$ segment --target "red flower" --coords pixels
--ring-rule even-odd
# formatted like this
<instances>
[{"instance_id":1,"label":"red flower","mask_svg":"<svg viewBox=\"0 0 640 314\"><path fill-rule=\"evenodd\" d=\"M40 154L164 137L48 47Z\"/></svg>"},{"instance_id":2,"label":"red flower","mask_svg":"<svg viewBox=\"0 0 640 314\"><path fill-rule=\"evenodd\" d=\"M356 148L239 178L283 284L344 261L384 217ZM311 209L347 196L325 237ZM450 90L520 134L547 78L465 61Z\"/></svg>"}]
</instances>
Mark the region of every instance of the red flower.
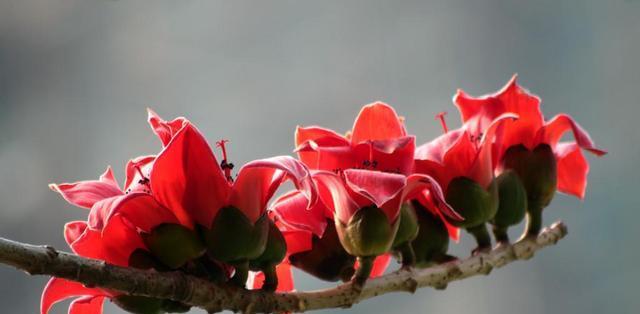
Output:
<instances>
[{"instance_id":1,"label":"red flower","mask_svg":"<svg viewBox=\"0 0 640 314\"><path fill-rule=\"evenodd\" d=\"M353 130L347 136L343 136L333 131L316 126L306 127L298 127L296 131L295 142L300 159L311 169L326 170L337 172L346 169L366 169L386 172L401 173L407 175L411 173L413 154L415 147L415 137L407 135L402 120L391 106L378 102L363 107L354 123Z\"/></svg>"},{"instance_id":2,"label":"red flower","mask_svg":"<svg viewBox=\"0 0 640 314\"><path fill-rule=\"evenodd\" d=\"M463 121L472 135L477 136L485 132L493 120L504 113L510 112L520 115L518 120L504 123L504 132L500 142L501 148L494 157L497 162L501 162L506 150L517 145L522 145L531 151L541 144L548 144L554 152L557 163L557 189L562 192L574 195L582 199L585 194L589 166L580 148L584 149L598 156L605 155L605 151L596 148L588 133L569 116L565 114L559 114L546 122L540 109L540 98L532 94L516 83L517 75L513 77L500 91L493 94L475 98L460 89L454 97L454 101L460 111ZM575 138L575 142L559 142L566 131L572 131Z\"/></svg>"}]
</instances>

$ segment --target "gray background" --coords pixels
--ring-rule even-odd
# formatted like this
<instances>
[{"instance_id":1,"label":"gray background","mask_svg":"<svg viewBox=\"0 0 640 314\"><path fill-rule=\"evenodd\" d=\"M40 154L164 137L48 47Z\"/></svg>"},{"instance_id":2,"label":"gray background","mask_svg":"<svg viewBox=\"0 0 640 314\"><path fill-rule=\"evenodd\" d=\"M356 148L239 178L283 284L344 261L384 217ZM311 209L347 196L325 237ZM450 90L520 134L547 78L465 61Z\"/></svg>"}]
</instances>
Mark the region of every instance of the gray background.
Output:
<instances>
[{"instance_id":1,"label":"gray background","mask_svg":"<svg viewBox=\"0 0 640 314\"><path fill-rule=\"evenodd\" d=\"M344 131L350 128L361 105L377 100L387 101L407 118L407 126L423 142L441 133L433 115L447 109L451 125L459 123L450 99L458 86L475 95L497 90L517 71L522 84L543 97L546 116L565 111L574 116L610 154L600 159L589 157L592 168L586 201L559 195L546 214L546 222L561 218L569 224L570 234L560 245L543 251L531 261L513 264L492 274L452 284L446 291L420 290L414 295L396 294L376 298L344 311L352 313L600 313L635 313L640 312L638 251L638 158L640 139L636 120L640 112L637 96L640 85L640 1L467 1L153 1L118 1L0 0L0 236L32 243L48 243L66 249L61 232L65 221L85 218L86 212L68 205L47 188L47 183L94 178L111 164L122 181L124 163L132 156L157 152L159 144L145 123L147 105L165 117L188 116L213 141L223 137L231 139L230 158L238 165L252 159L291 152L295 125L317 124ZM36 313L45 278L31 278L8 267L0 267L0 313ZM301 290L325 285L299 274ZM467 235L453 252L466 255L472 244ZM66 313L66 304L57 306L52 313ZM106 313L121 313L109 303Z\"/></svg>"}]
</instances>

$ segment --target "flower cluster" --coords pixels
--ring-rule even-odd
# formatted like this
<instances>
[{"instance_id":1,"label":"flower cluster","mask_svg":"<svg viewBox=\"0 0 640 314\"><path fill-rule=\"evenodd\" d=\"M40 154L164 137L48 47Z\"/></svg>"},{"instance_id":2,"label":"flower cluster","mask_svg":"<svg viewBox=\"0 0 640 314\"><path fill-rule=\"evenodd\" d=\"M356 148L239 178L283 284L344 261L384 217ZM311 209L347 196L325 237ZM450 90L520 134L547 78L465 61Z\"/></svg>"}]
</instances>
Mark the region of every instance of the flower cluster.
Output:
<instances>
[{"instance_id":1,"label":"flower cluster","mask_svg":"<svg viewBox=\"0 0 640 314\"><path fill-rule=\"evenodd\" d=\"M453 97L464 124L458 129L449 131L443 115L439 115L445 134L416 148L416 137L407 132L402 118L389 105L377 102L363 107L350 131L344 135L322 127L298 127L295 133L295 151L299 157L280 156L248 162L234 174L234 165L228 159L225 140L216 143L221 153L217 158L208 142L193 124L183 117L167 122L150 110L148 122L162 144L158 155L136 157L126 164L124 188L120 187L110 167L96 180L50 185L69 203L89 210L87 220L68 223L64 229L65 240L76 254L116 265L158 271L178 271L215 282L271 291L293 291L292 266L324 281L352 281L355 287L361 287L367 279L383 274L394 256L406 267L426 267L453 259L447 254L450 238L458 240L460 228L470 233L478 241L475 253L492 248L489 224L498 243L508 243L507 229L527 218L525 237L537 236L542 226L542 210L550 204L556 190L584 198L588 165L582 150L601 156L606 152L596 148L586 132L567 115L561 114L545 122L540 109L540 99L519 86L515 77L496 94L475 98L460 91ZM69 314L101 313L105 297L130 313L167 313L188 311L189 306L175 301L125 295L53 277L42 292L41 313L46 314L55 302L74 297ZM296 188L270 201L280 186L290 179ZM566 131L573 131L574 141L560 142Z\"/></svg>"}]
</instances>

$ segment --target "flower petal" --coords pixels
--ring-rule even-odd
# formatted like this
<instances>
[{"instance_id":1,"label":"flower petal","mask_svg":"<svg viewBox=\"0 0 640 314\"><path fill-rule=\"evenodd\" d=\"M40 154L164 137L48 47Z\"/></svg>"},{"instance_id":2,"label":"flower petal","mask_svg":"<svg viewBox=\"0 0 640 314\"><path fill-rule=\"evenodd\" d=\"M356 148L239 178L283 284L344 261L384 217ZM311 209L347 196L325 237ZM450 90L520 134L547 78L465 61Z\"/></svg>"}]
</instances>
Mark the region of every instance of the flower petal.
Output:
<instances>
[{"instance_id":1,"label":"flower petal","mask_svg":"<svg viewBox=\"0 0 640 314\"><path fill-rule=\"evenodd\" d=\"M278 221L295 229L300 229L310 231L319 237L322 236L327 225L326 213L327 209L322 201L317 201L311 208L307 209L308 199L298 189L287 193L281 196L272 204L270 209L274 212L277 217Z\"/></svg>"},{"instance_id":2,"label":"flower petal","mask_svg":"<svg viewBox=\"0 0 640 314\"><path fill-rule=\"evenodd\" d=\"M290 264L286 262L282 262L276 266L276 272L278 279L278 285L275 292L290 292L294 290L294 286L293 277ZM248 279L247 283L247 287L251 289L260 289L264 283L265 275L261 272L251 272Z\"/></svg>"},{"instance_id":3,"label":"flower petal","mask_svg":"<svg viewBox=\"0 0 640 314\"><path fill-rule=\"evenodd\" d=\"M370 278L373 278L378 277L383 275L390 263L391 259L391 254L385 254L379 256L375 258L372 270L370 274Z\"/></svg>"},{"instance_id":4,"label":"flower petal","mask_svg":"<svg viewBox=\"0 0 640 314\"><path fill-rule=\"evenodd\" d=\"M204 226L209 227L218 210L225 205L230 191L229 184L206 140L193 125L187 123L178 133L158 156L155 161L151 172L151 188L155 197L159 203L171 210L183 225L192 226L194 221Z\"/></svg>"},{"instance_id":5,"label":"flower petal","mask_svg":"<svg viewBox=\"0 0 640 314\"><path fill-rule=\"evenodd\" d=\"M460 238L460 229L448 223L447 220L443 216L442 210L440 208L436 203L432 196L431 191L425 189L421 193L417 195L416 199L422 206L428 210L433 214L441 218L447 229L450 238L458 242Z\"/></svg>"},{"instance_id":6,"label":"flower petal","mask_svg":"<svg viewBox=\"0 0 640 314\"><path fill-rule=\"evenodd\" d=\"M581 148L585 149L598 156L606 155L606 151L596 148L594 143L587 132L576 122L568 115L564 114L559 114L546 123L544 127L539 130L538 137L538 143L548 143L552 148L555 147L562 137L567 131L572 131L576 142Z\"/></svg>"},{"instance_id":7,"label":"flower petal","mask_svg":"<svg viewBox=\"0 0 640 314\"><path fill-rule=\"evenodd\" d=\"M587 177L589 170L589 165L578 144L573 142L569 143L560 143L556 146L557 174L558 190L561 192L573 195L581 199L584 199L587 185Z\"/></svg>"},{"instance_id":8,"label":"flower petal","mask_svg":"<svg viewBox=\"0 0 640 314\"><path fill-rule=\"evenodd\" d=\"M412 172L415 148L415 136L405 136L392 139L363 142L353 147L356 163L355 168L361 167L365 169L370 169L385 172L398 173L407 175Z\"/></svg>"},{"instance_id":9,"label":"flower petal","mask_svg":"<svg viewBox=\"0 0 640 314\"><path fill-rule=\"evenodd\" d=\"M443 191L437 181L433 178L427 175L419 174L413 174L407 178L407 183L405 188L403 189L402 202L409 199L418 198L422 195L428 194L428 198L431 204L433 204L440 214L442 214L454 220L461 221L465 219L461 216L446 202ZM428 191L428 193L424 191Z\"/></svg>"},{"instance_id":10,"label":"flower petal","mask_svg":"<svg viewBox=\"0 0 640 314\"><path fill-rule=\"evenodd\" d=\"M40 310L41 314L47 314L54 304L63 300L74 297L87 296L103 296L107 294L100 289L94 288L88 288L77 282L67 280L58 278L51 278L46 285L42 294Z\"/></svg>"},{"instance_id":11,"label":"flower petal","mask_svg":"<svg viewBox=\"0 0 640 314\"><path fill-rule=\"evenodd\" d=\"M287 255L291 255L297 253L312 250L312 233L308 231L302 230L281 230L286 242L287 246Z\"/></svg>"},{"instance_id":12,"label":"flower petal","mask_svg":"<svg viewBox=\"0 0 640 314\"><path fill-rule=\"evenodd\" d=\"M103 307L104 297L98 296L100 297L94 297L82 297L75 300L70 304L68 314L103 314Z\"/></svg>"},{"instance_id":13,"label":"flower petal","mask_svg":"<svg viewBox=\"0 0 640 314\"><path fill-rule=\"evenodd\" d=\"M467 129L474 138L479 138L496 118L505 113L511 112L519 115L520 119L511 123L507 123L504 141L506 147L521 143L530 148L537 131L542 127L544 119L540 107L540 98L530 93L525 89L517 84L517 77L515 74L512 79L499 91L493 94L479 97L474 97L470 96L460 89L453 99L461 114L463 123L467 125Z\"/></svg>"},{"instance_id":14,"label":"flower petal","mask_svg":"<svg viewBox=\"0 0 640 314\"><path fill-rule=\"evenodd\" d=\"M344 171L345 184L353 191L358 194L363 196L385 212L390 222L395 221L399 214L400 205L399 201L401 200L400 194L406 186L407 182L406 177L403 175L366 170L349 169ZM383 206L392 200L397 201L391 206ZM360 204L360 208L368 204Z\"/></svg>"},{"instance_id":15,"label":"flower petal","mask_svg":"<svg viewBox=\"0 0 640 314\"><path fill-rule=\"evenodd\" d=\"M152 167L155 160L155 156L150 155L148 156L140 156L135 158L128 161L125 172L126 174L125 187L125 191L130 192L150 192L150 188L147 183L145 179L149 178Z\"/></svg>"},{"instance_id":16,"label":"flower petal","mask_svg":"<svg viewBox=\"0 0 640 314\"><path fill-rule=\"evenodd\" d=\"M401 120L392 107L382 102L376 102L363 107L355 121L352 131L351 142L356 145L364 141L375 140L386 140L404 136L406 135L406 131Z\"/></svg>"},{"instance_id":17,"label":"flower petal","mask_svg":"<svg viewBox=\"0 0 640 314\"><path fill-rule=\"evenodd\" d=\"M325 171L319 171L314 174L314 178L318 185L318 189L321 200L325 205L331 209L337 219L346 224L354 213L361 208L351 197L342 179L334 173Z\"/></svg>"},{"instance_id":18,"label":"flower petal","mask_svg":"<svg viewBox=\"0 0 640 314\"><path fill-rule=\"evenodd\" d=\"M233 185L229 203L238 208L252 221L256 221L265 211L269 200L285 179L291 179L296 187L308 200L307 208L313 205L317 200L317 191L308 168L299 161L289 156L278 156L270 158L252 161L244 166L240 170L237 178Z\"/></svg>"},{"instance_id":19,"label":"flower petal","mask_svg":"<svg viewBox=\"0 0 640 314\"><path fill-rule=\"evenodd\" d=\"M104 260L109 263L120 266L128 266L130 255L137 249L146 249L146 245L144 244L138 231L132 227L130 223L119 216L116 216L109 220L109 222L102 231L102 242Z\"/></svg>"},{"instance_id":20,"label":"flower petal","mask_svg":"<svg viewBox=\"0 0 640 314\"><path fill-rule=\"evenodd\" d=\"M495 166L493 163L494 139L497 137L501 138L503 134L503 127L506 123L518 119L517 115L510 113L506 113L496 118L488 127L480 140L477 155L467 176L472 179L485 188L489 186L493 180ZM497 141L495 145L501 145L502 141ZM500 147L497 147L497 151L501 151Z\"/></svg>"},{"instance_id":21,"label":"flower petal","mask_svg":"<svg viewBox=\"0 0 640 314\"><path fill-rule=\"evenodd\" d=\"M60 193L63 198L68 202L76 206L84 208L91 208L94 203L106 198L123 194L114 178L112 169L109 166L106 171L100 176L99 180L81 181L73 183L51 184L48 186L54 191Z\"/></svg>"},{"instance_id":22,"label":"flower petal","mask_svg":"<svg viewBox=\"0 0 640 314\"><path fill-rule=\"evenodd\" d=\"M84 221L73 221L65 224L64 229L64 233L65 241L70 245L78 239L85 231L87 227L87 223Z\"/></svg>"},{"instance_id":23,"label":"flower petal","mask_svg":"<svg viewBox=\"0 0 640 314\"><path fill-rule=\"evenodd\" d=\"M179 117L171 121L165 121L151 109L147 108L148 114L148 121L153 131L158 137L162 141L163 146L167 146L171 140L188 121L188 120L182 117Z\"/></svg>"},{"instance_id":24,"label":"flower petal","mask_svg":"<svg viewBox=\"0 0 640 314\"><path fill-rule=\"evenodd\" d=\"M154 227L164 223L179 223L178 219L172 212L161 205L150 195L145 193L132 193L122 197L118 197L107 201L99 202L92 209L89 216L89 226L94 229L102 230L112 217L118 215L123 217L130 222L132 226L145 232L150 232Z\"/></svg>"}]
</instances>

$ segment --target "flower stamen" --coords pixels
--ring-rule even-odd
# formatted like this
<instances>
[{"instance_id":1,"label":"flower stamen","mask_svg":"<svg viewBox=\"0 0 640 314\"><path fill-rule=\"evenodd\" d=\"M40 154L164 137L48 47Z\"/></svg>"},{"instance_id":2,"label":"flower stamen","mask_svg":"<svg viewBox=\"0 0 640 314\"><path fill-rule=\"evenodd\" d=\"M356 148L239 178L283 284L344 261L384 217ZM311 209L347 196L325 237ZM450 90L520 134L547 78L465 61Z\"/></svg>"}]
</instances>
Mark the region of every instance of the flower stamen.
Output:
<instances>
[{"instance_id":1,"label":"flower stamen","mask_svg":"<svg viewBox=\"0 0 640 314\"><path fill-rule=\"evenodd\" d=\"M233 177L231 176L231 172L234 167L233 163L228 162L227 157L226 145L229 141L230 140L223 139L217 142L216 141L216 146L220 148L221 148L223 159L220 164L220 166L223 170L225 174L226 179L230 182L233 182Z\"/></svg>"},{"instance_id":2,"label":"flower stamen","mask_svg":"<svg viewBox=\"0 0 640 314\"><path fill-rule=\"evenodd\" d=\"M445 117L447 113L448 112L440 112L435 116L436 120L439 120L445 134L449 132L446 122Z\"/></svg>"}]
</instances>

